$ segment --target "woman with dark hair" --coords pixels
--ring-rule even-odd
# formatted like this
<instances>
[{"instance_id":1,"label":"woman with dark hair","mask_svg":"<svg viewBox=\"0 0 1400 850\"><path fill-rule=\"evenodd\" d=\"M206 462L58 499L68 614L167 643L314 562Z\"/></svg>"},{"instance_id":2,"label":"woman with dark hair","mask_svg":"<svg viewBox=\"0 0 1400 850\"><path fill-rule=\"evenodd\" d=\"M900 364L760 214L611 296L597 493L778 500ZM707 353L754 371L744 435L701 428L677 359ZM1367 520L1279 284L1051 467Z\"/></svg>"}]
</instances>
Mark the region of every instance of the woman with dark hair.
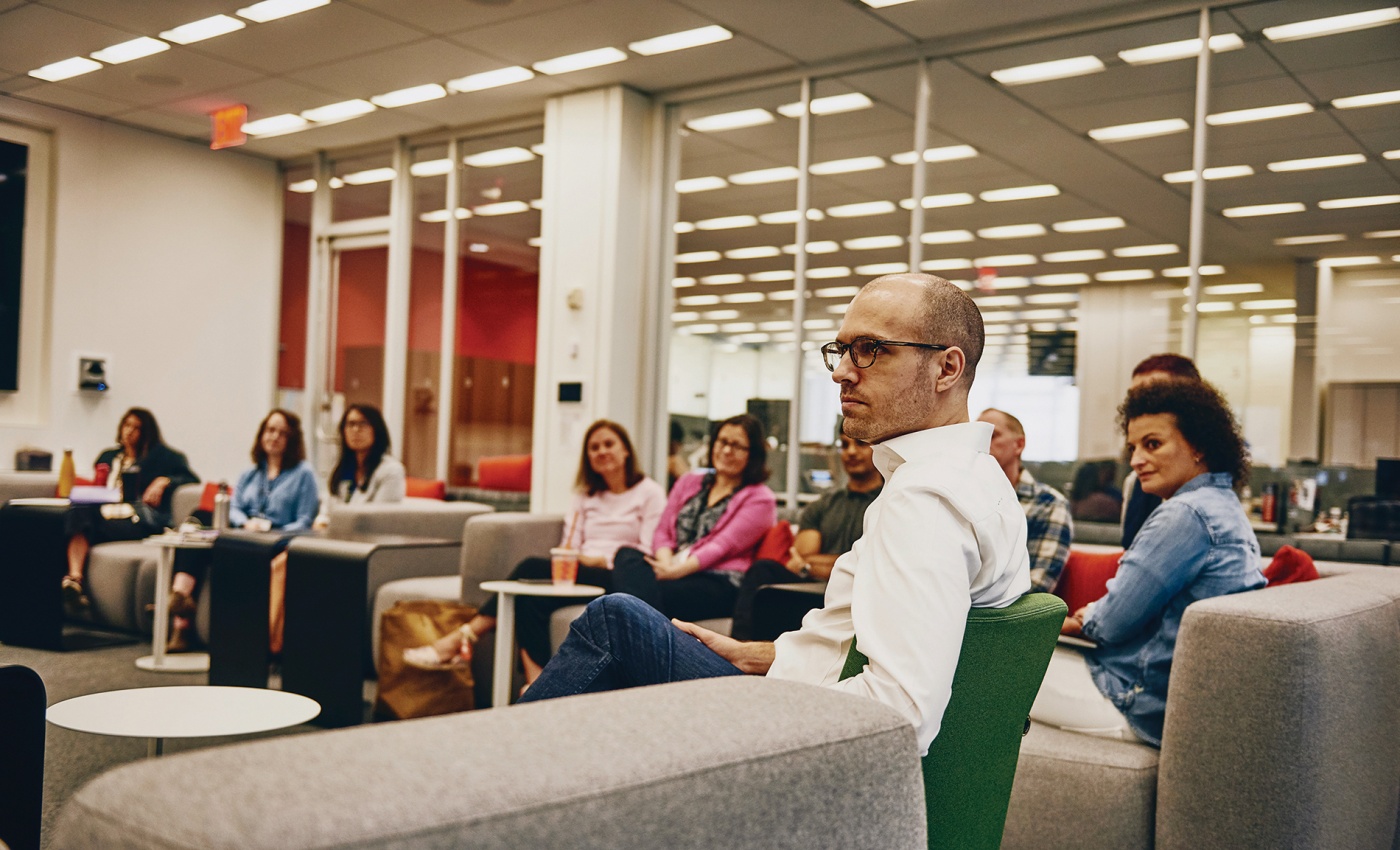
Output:
<instances>
[{"instance_id":1,"label":"woman with dark hair","mask_svg":"<svg viewBox=\"0 0 1400 850\"><path fill-rule=\"evenodd\" d=\"M1077 470L1069 496L1071 515L1074 520L1098 522L1116 522L1122 513L1122 492L1113 484L1117 470L1117 464L1111 460L1086 462Z\"/></svg>"},{"instance_id":2,"label":"woman with dark hair","mask_svg":"<svg viewBox=\"0 0 1400 850\"><path fill-rule=\"evenodd\" d=\"M615 421L597 420L585 432L575 495L568 513L560 545L580 551L577 582L609 589L613 587L613 558L621 547L641 547L647 551L667 500L662 486L644 475L638 467L633 446L626 429ZM577 599L521 596L516 600L516 633L527 683L533 681L550 658L549 619L555 609L577 603ZM445 669L470 660L473 643L496 627L496 599L494 595L471 621L431 645L404 650L405 663L424 669ZM548 579L551 575L550 558L534 557L522 561L510 574L511 579Z\"/></svg>"},{"instance_id":3,"label":"woman with dark hair","mask_svg":"<svg viewBox=\"0 0 1400 850\"><path fill-rule=\"evenodd\" d=\"M652 555L633 549L620 549L615 560L612 592L630 593L670 617L693 621L732 615L742 577L753 561L762 538L776 521L776 497L764 483L768 477L764 428L757 418L743 413L720 422L712 437L707 468L680 476L672 490L652 541Z\"/></svg>"},{"instance_id":4,"label":"woman with dark hair","mask_svg":"<svg viewBox=\"0 0 1400 850\"><path fill-rule=\"evenodd\" d=\"M1168 684L1176 639L1185 608L1197 600L1256 589L1267 584L1260 568L1259 546L1234 489L1243 486L1248 476L1248 455L1240 430L1228 405L1216 389L1203 381L1171 377L1134 387L1118 410L1133 468L1144 491L1163 499L1122 557L1105 596L1069 616L1061 632L1093 641L1097 647L1084 653L1057 646L1031 715L1033 719L1073 731L1144 741L1160 748Z\"/></svg>"},{"instance_id":5,"label":"woman with dark hair","mask_svg":"<svg viewBox=\"0 0 1400 850\"><path fill-rule=\"evenodd\" d=\"M123 502L113 504L73 507L66 518L68 571L62 582L64 604L70 614L84 614L91 604L83 588L86 559L92 545L113 540L137 540L159 533L171 524L171 500L175 491L183 484L199 482L184 455L164 444L158 424L150 410L134 407L123 413L116 435L118 445L101 453L96 460L96 467L107 466L107 479L96 484L121 490Z\"/></svg>"},{"instance_id":6,"label":"woman with dark hair","mask_svg":"<svg viewBox=\"0 0 1400 850\"><path fill-rule=\"evenodd\" d=\"M317 513L320 499L314 471L305 460L304 439L299 417L289 411L274 408L260 423L251 453L254 465L240 476L231 495L229 510L229 526L254 531L302 531L310 528ZM189 650L192 637L191 620L196 610L195 593L202 574L181 571L174 576L170 593L169 611L173 617L167 652L181 652Z\"/></svg>"}]
</instances>

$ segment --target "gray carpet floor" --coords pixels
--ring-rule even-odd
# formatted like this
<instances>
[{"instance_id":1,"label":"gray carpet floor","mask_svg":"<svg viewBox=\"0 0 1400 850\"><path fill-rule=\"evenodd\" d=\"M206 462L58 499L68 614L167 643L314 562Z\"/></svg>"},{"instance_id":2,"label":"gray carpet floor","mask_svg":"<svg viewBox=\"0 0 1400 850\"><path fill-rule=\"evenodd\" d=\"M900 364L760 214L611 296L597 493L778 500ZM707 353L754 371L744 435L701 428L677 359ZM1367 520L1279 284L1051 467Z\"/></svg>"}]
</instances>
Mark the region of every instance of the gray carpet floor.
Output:
<instances>
[{"instance_id":1,"label":"gray carpet floor","mask_svg":"<svg viewBox=\"0 0 1400 850\"><path fill-rule=\"evenodd\" d=\"M157 673L136 669L135 659L150 653L149 641L90 649L56 652L0 645L0 664L20 664L34 669L44 681L49 706L75 696L127 688L207 684L207 674ZM52 828L64 804L88 780L109 769L147 757L147 739L102 736L77 732L46 724L44 793L41 847L48 847ZM249 736L166 740L164 750L166 755L262 737L323 731L319 727L305 725ZM279 684L274 676L271 686ZM367 692L373 687L367 682Z\"/></svg>"}]
</instances>

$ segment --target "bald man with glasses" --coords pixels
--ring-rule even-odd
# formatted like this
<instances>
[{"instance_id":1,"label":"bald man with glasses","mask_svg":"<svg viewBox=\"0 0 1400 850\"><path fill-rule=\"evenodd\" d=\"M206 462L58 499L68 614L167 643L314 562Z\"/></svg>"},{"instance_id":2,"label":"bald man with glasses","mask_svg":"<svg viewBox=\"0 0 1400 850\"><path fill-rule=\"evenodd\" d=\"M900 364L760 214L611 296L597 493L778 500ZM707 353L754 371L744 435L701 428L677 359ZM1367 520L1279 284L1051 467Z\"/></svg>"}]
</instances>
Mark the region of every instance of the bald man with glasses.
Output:
<instances>
[{"instance_id":1,"label":"bald man with glasses","mask_svg":"<svg viewBox=\"0 0 1400 850\"><path fill-rule=\"evenodd\" d=\"M915 729L920 752L926 752L937 733L949 696L970 607L1005 608L1030 589L1025 518L1014 490L989 449L993 427L970 419L966 402L985 336L976 303L957 287L938 277L911 274L880 277L868 283L850 304L835 342L822 347L823 358L839 386L845 434L875 445L875 462L887 483L867 511L864 535L834 564L822 608L809 612L799 630L782 635L775 643L738 641L686 622L668 621L643 603L615 594L592 602L560 649L522 701L686 679L755 674L825 686L880 701L904 715ZM853 639L869 661L859 674L843 680L839 676Z\"/></svg>"}]
</instances>

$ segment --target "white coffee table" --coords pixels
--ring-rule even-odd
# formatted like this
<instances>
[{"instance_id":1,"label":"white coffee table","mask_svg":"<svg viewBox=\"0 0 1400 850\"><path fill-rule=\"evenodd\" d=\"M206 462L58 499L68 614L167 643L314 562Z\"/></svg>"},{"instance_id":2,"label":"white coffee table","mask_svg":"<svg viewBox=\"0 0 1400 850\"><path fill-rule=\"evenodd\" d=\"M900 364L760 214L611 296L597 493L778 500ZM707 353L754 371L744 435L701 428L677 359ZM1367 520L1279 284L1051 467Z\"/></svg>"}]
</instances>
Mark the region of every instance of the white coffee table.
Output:
<instances>
[{"instance_id":1,"label":"white coffee table","mask_svg":"<svg viewBox=\"0 0 1400 850\"><path fill-rule=\"evenodd\" d=\"M492 708L504 708L510 704L510 688L515 655L514 601L516 596L529 596L575 598L584 598L600 596L604 593L603 589L592 585L574 584L570 585L502 580L482 582L480 586L483 590L497 594L498 602L492 693Z\"/></svg>"},{"instance_id":2,"label":"white coffee table","mask_svg":"<svg viewBox=\"0 0 1400 850\"><path fill-rule=\"evenodd\" d=\"M68 729L96 734L150 739L148 756L162 754L164 738L213 737L248 734L288 727L309 721L320 713L320 705L309 697L276 690L219 686L173 686L119 690L85 695L62 701L48 708L46 717L50 723Z\"/></svg>"},{"instance_id":3,"label":"white coffee table","mask_svg":"<svg viewBox=\"0 0 1400 850\"><path fill-rule=\"evenodd\" d=\"M210 549L214 543L210 538L188 538L172 533L147 537L142 543L160 547L155 587L152 655L139 657L135 663L138 668L155 672L207 672L209 668L209 657L207 653L181 653L167 655L165 647L168 639L169 615L169 599L176 549Z\"/></svg>"}]
</instances>

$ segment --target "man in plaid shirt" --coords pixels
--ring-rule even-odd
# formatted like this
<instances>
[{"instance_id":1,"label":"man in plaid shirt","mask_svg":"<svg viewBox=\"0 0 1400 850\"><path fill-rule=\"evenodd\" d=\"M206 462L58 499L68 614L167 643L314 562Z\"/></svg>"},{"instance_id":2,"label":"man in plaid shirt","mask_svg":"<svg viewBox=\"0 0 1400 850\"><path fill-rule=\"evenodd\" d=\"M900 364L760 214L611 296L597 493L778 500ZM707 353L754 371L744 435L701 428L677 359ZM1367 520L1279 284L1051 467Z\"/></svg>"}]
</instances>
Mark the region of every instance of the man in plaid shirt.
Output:
<instances>
[{"instance_id":1,"label":"man in plaid shirt","mask_svg":"<svg viewBox=\"0 0 1400 850\"><path fill-rule=\"evenodd\" d=\"M979 420L993 425L994 429L989 452L998 462L1015 488L1027 518L1027 544L1030 561L1030 577L1033 591L1052 592L1057 584L1069 553L1073 530L1070 508L1067 498L1054 488L1036 481L1020 462L1025 446L1025 431L1020 421L1005 411L989 408L979 416Z\"/></svg>"}]
</instances>

